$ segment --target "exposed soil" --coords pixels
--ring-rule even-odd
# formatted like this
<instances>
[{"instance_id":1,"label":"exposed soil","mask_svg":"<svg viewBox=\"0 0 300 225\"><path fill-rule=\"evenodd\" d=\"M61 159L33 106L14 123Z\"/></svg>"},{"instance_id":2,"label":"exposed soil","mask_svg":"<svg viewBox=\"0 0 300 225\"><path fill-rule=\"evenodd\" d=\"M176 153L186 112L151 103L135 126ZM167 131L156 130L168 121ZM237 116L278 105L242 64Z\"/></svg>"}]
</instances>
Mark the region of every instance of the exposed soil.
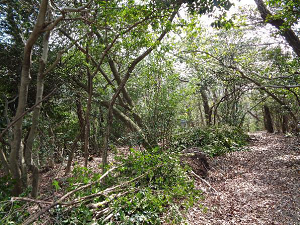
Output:
<instances>
[{"instance_id":1,"label":"exposed soil","mask_svg":"<svg viewBox=\"0 0 300 225\"><path fill-rule=\"evenodd\" d=\"M202 206L198 206L189 210L188 215L188 220L189 224L202 224L225 225L229 224L252 225L256 224L289 225L300 225L300 138L283 137L283 135L269 134L262 132L251 134L251 140L248 151L230 153L223 156L217 157L209 161L211 169L206 180L211 186L199 179L197 187L204 190L206 198L202 201Z\"/></svg>"}]
</instances>

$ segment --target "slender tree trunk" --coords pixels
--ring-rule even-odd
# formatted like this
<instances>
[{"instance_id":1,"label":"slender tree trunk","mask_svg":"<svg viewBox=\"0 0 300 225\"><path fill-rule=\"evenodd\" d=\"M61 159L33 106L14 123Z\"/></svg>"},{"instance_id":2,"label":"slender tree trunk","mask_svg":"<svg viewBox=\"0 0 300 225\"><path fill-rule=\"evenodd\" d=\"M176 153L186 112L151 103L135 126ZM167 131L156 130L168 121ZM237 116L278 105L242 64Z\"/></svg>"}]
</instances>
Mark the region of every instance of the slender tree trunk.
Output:
<instances>
[{"instance_id":1,"label":"slender tree trunk","mask_svg":"<svg viewBox=\"0 0 300 225\"><path fill-rule=\"evenodd\" d=\"M37 128L39 121L40 113L42 105L42 102L41 104L37 105L34 109L32 117L32 123L29 135L26 144L25 155L26 171L30 170L31 171L33 176L32 179L32 194L31 192L32 197L37 197L39 187L34 185L39 185L39 171L37 167L32 161L32 152L33 144L35 139ZM49 46L50 31L48 31L44 34L43 41L43 50L42 55L40 59L39 66L39 70L37 79L36 102L37 103L41 101L43 97L44 87L44 73L48 56Z\"/></svg>"},{"instance_id":2,"label":"slender tree trunk","mask_svg":"<svg viewBox=\"0 0 300 225\"><path fill-rule=\"evenodd\" d=\"M10 101L9 102L7 98L3 93L3 97L5 102L4 111L4 115L3 113L4 118L6 121L7 127L11 122L8 115L8 104L14 102L18 96L17 96L13 99ZM12 131L10 128L8 131L8 140L11 141L12 135Z\"/></svg>"},{"instance_id":3,"label":"slender tree trunk","mask_svg":"<svg viewBox=\"0 0 300 225\"><path fill-rule=\"evenodd\" d=\"M6 175L10 174L10 171L8 162L6 157L1 147L0 150L0 161L3 166L4 171Z\"/></svg>"},{"instance_id":4,"label":"slender tree trunk","mask_svg":"<svg viewBox=\"0 0 300 225\"><path fill-rule=\"evenodd\" d=\"M84 153L84 149L85 133L85 120L83 114L82 106L80 98L80 95L76 95L76 105L77 115L79 123L80 129L80 139L82 143L82 150ZM86 91L89 93L89 90Z\"/></svg>"},{"instance_id":5,"label":"slender tree trunk","mask_svg":"<svg viewBox=\"0 0 300 225\"><path fill-rule=\"evenodd\" d=\"M106 166L108 163L108 156L109 138L111 130L111 128L113 120L112 108L110 106L109 109L107 121L106 130L103 143L102 160L102 171L105 172L106 170Z\"/></svg>"},{"instance_id":6,"label":"slender tree trunk","mask_svg":"<svg viewBox=\"0 0 300 225\"><path fill-rule=\"evenodd\" d=\"M273 123L269 107L266 105L264 105L264 122L266 130L270 133L273 133L274 132Z\"/></svg>"},{"instance_id":7,"label":"slender tree trunk","mask_svg":"<svg viewBox=\"0 0 300 225\"><path fill-rule=\"evenodd\" d=\"M211 117L212 113L211 113L212 111L209 106L209 103L207 94L205 89L204 88L200 88L200 92L202 99L203 105L205 116L206 126L210 126L211 124Z\"/></svg>"},{"instance_id":8,"label":"slender tree trunk","mask_svg":"<svg viewBox=\"0 0 300 225\"><path fill-rule=\"evenodd\" d=\"M30 75L31 61L31 57L33 45L35 44L42 31L45 21L46 14L48 5L48 0L42 0L40 4L39 14L38 15L37 20L32 32L29 37L25 45L24 50L24 56L22 66L21 78L21 82L19 92L18 105L16 113L14 118L17 118L21 116L25 110L26 104L27 104L28 88L31 79ZM13 195L19 195L23 190L23 186L21 180L21 171L18 165L21 147L22 131L22 125L23 119L21 119L15 123L13 130L13 139L11 144L10 163L10 168L12 175L15 180L15 183L13 191Z\"/></svg>"},{"instance_id":9,"label":"slender tree trunk","mask_svg":"<svg viewBox=\"0 0 300 225\"><path fill-rule=\"evenodd\" d=\"M200 120L202 125L204 125L205 124L202 111L200 97L197 102L198 107L199 111L199 120ZM200 123L199 124L200 126Z\"/></svg>"},{"instance_id":10,"label":"slender tree trunk","mask_svg":"<svg viewBox=\"0 0 300 225\"><path fill-rule=\"evenodd\" d=\"M8 170L5 167L9 166L5 154L9 151L6 151L6 147L5 147L7 144L5 140L1 138L0 140L3 144L3 148L4 149L0 148L0 162L2 162L4 166L5 172L9 171L9 167ZM5 104L4 105L4 110L3 114L4 118L6 121L7 127L10 123L10 120L8 114L8 106L9 102L5 94L2 94L2 95L4 99ZM11 128L8 132L8 139L10 142L11 138ZM12 101L11 101L12 103L15 99ZM3 157L2 155L3 153Z\"/></svg>"},{"instance_id":11,"label":"slender tree trunk","mask_svg":"<svg viewBox=\"0 0 300 225\"><path fill-rule=\"evenodd\" d=\"M288 116L287 115L283 115L282 118L282 131L283 133L287 133L288 131Z\"/></svg>"},{"instance_id":12,"label":"slender tree trunk","mask_svg":"<svg viewBox=\"0 0 300 225\"><path fill-rule=\"evenodd\" d=\"M90 72L89 68L87 68L88 84L88 88L89 90L88 95L89 93L88 99L86 112L85 119L85 137L84 148L85 162L85 166L86 168L88 164L89 150L89 144L90 126L90 114L92 101L93 87L93 78ZM88 49L87 47L87 51L88 53ZM88 63L88 58L87 61Z\"/></svg>"},{"instance_id":13,"label":"slender tree trunk","mask_svg":"<svg viewBox=\"0 0 300 225\"><path fill-rule=\"evenodd\" d=\"M0 161L3 166L4 171L6 175L9 175L10 173L9 165L8 161L6 157L6 155L8 152L6 146L10 146L9 145L4 139L0 138L0 140L2 144L2 149L0 146ZM5 121L6 119L6 124L8 125L10 124L10 120L8 114L8 106L9 102L6 96L3 93L3 96L5 104L4 109L4 114L3 114ZM11 129L9 129L8 132L8 140L11 141ZM15 101L15 99L14 98L11 102Z\"/></svg>"},{"instance_id":14,"label":"slender tree trunk","mask_svg":"<svg viewBox=\"0 0 300 225\"><path fill-rule=\"evenodd\" d=\"M99 147L97 137L98 139L98 130L96 126L97 126L97 122L96 121L98 120L94 120L94 124L93 122L91 126L92 126L93 133L92 140L92 144L94 152L94 153L98 153L99 151Z\"/></svg>"},{"instance_id":15,"label":"slender tree trunk","mask_svg":"<svg viewBox=\"0 0 300 225\"><path fill-rule=\"evenodd\" d=\"M217 93L214 91L212 91L213 98L215 103L212 105L211 110L213 112L211 112L213 116L213 124L214 126L217 125L218 121L217 122L218 114L218 107L221 102L218 100ZM214 104L217 103L217 105Z\"/></svg>"},{"instance_id":16,"label":"slender tree trunk","mask_svg":"<svg viewBox=\"0 0 300 225\"><path fill-rule=\"evenodd\" d=\"M54 168L55 164L54 160L54 156L55 140L55 135L51 126L49 126L50 143L51 147L50 150L48 157L48 165L50 168Z\"/></svg>"},{"instance_id":17,"label":"slender tree trunk","mask_svg":"<svg viewBox=\"0 0 300 225\"><path fill-rule=\"evenodd\" d=\"M70 173L71 169L71 167L74 156L75 151L78 145L78 142L81 136L81 133L79 133L74 141L74 142L71 147L71 152L70 150L67 166L65 172L65 176L66 176Z\"/></svg>"}]
</instances>

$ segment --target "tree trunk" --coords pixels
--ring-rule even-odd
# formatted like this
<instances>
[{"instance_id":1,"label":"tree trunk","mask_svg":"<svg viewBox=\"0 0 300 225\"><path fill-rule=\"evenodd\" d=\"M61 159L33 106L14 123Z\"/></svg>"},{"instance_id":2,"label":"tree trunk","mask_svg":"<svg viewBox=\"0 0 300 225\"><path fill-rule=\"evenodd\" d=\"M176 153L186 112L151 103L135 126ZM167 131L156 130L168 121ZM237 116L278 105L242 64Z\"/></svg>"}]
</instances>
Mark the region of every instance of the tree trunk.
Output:
<instances>
[{"instance_id":1,"label":"tree trunk","mask_svg":"<svg viewBox=\"0 0 300 225\"><path fill-rule=\"evenodd\" d=\"M109 139L111 128L113 120L113 118L112 107L109 107L108 115L107 120L106 130L103 143L102 158L102 168L103 174L106 170L106 166L108 163L108 155Z\"/></svg>"},{"instance_id":2,"label":"tree trunk","mask_svg":"<svg viewBox=\"0 0 300 225\"><path fill-rule=\"evenodd\" d=\"M200 120L202 125L204 125L205 124L202 112L201 104L200 97L199 100L197 102L198 107L199 111L199 119L197 120ZM200 126L200 123L197 124Z\"/></svg>"},{"instance_id":3,"label":"tree trunk","mask_svg":"<svg viewBox=\"0 0 300 225\"><path fill-rule=\"evenodd\" d=\"M6 157L1 147L0 149L0 161L2 166L3 164L3 168L6 175L10 174L10 171L8 162Z\"/></svg>"},{"instance_id":4,"label":"tree trunk","mask_svg":"<svg viewBox=\"0 0 300 225\"><path fill-rule=\"evenodd\" d=\"M273 124L271 115L269 107L266 105L264 105L264 120L265 130L266 128L267 132L272 133L274 132Z\"/></svg>"},{"instance_id":5,"label":"tree trunk","mask_svg":"<svg viewBox=\"0 0 300 225\"><path fill-rule=\"evenodd\" d=\"M71 150L69 154L67 166L65 172L65 176L66 176L70 173L71 169L71 167L74 156L75 151L78 145L78 142L81 136L81 133L79 133L74 141L74 142L71 147Z\"/></svg>"},{"instance_id":6,"label":"tree trunk","mask_svg":"<svg viewBox=\"0 0 300 225\"><path fill-rule=\"evenodd\" d=\"M82 144L82 150L84 153L84 149L85 133L85 120L83 114L82 106L80 98L80 95L76 95L76 101L75 99L76 105L76 110L79 123L80 129L80 137ZM87 92L89 92L88 89Z\"/></svg>"},{"instance_id":7,"label":"tree trunk","mask_svg":"<svg viewBox=\"0 0 300 225\"><path fill-rule=\"evenodd\" d=\"M32 123L29 135L26 143L25 154L26 171L28 171L28 168L32 173L33 177L32 184L32 197L37 197L38 193L38 186L34 186L39 184L39 171L37 167L32 161L32 152L33 144L35 139L37 128L39 121L40 113L42 105L42 103L41 103L35 107L33 112L32 119ZM48 56L49 46L50 31L48 31L44 34L43 43L43 50L42 55L40 59L39 70L37 79L36 102L37 103L41 101L43 97L44 87L44 73Z\"/></svg>"},{"instance_id":8,"label":"tree trunk","mask_svg":"<svg viewBox=\"0 0 300 225\"><path fill-rule=\"evenodd\" d=\"M90 125L90 113L91 109L92 93L92 79L93 78L89 77L89 81L90 85L89 90L90 88L89 94L87 106L86 112L85 123L85 138L84 147L85 163L85 167L87 167L88 160L89 154L89 143Z\"/></svg>"},{"instance_id":9,"label":"tree trunk","mask_svg":"<svg viewBox=\"0 0 300 225\"><path fill-rule=\"evenodd\" d=\"M40 180L40 173L38 167L34 165L33 164L31 169L32 173L32 189L31 194L32 198L37 198L38 196Z\"/></svg>"},{"instance_id":10,"label":"tree trunk","mask_svg":"<svg viewBox=\"0 0 300 225\"><path fill-rule=\"evenodd\" d=\"M99 137L98 134L98 130L96 126L97 126L97 121L96 123L97 119L96 121L95 119L93 123L91 123L91 127L93 131L93 136L91 138L91 143L93 151L93 153L97 153L99 152L98 137Z\"/></svg>"},{"instance_id":11,"label":"tree trunk","mask_svg":"<svg viewBox=\"0 0 300 225\"><path fill-rule=\"evenodd\" d=\"M287 133L288 131L288 116L287 115L283 115L282 118L282 131L283 133Z\"/></svg>"},{"instance_id":12,"label":"tree trunk","mask_svg":"<svg viewBox=\"0 0 300 225\"><path fill-rule=\"evenodd\" d=\"M209 106L209 103L207 94L205 88L200 88L200 92L202 99L203 105L205 116L206 126L210 126L211 124L211 119L212 111Z\"/></svg>"},{"instance_id":13,"label":"tree trunk","mask_svg":"<svg viewBox=\"0 0 300 225\"><path fill-rule=\"evenodd\" d=\"M21 116L25 110L26 104L27 104L28 88L31 79L30 75L31 61L31 57L33 45L35 44L42 31L45 21L46 14L48 5L48 0L41 0L39 12L34 28L27 41L24 48L24 56L22 66L21 78L21 82L19 92L18 105L17 110L15 115L15 119ZM11 144L10 163L10 168L12 175L15 180L15 183L13 191L13 195L19 195L23 190L23 186L21 180L21 172L18 164L20 153L21 148L22 130L22 126L23 118L15 123L13 130L13 139Z\"/></svg>"},{"instance_id":14,"label":"tree trunk","mask_svg":"<svg viewBox=\"0 0 300 225\"><path fill-rule=\"evenodd\" d=\"M55 135L53 131L51 124L49 127L48 134L49 132L49 137L50 147L51 145L49 152L47 161L48 163L48 167L50 168L54 168L55 164L54 160L54 156L55 140Z\"/></svg>"},{"instance_id":15,"label":"tree trunk","mask_svg":"<svg viewBox=\"0 0 300 225\"><path fill-rule=\"evenodd\" d=\"M85 137L84 148L85 164L84 162L85 167L87 167L89 154L89 144L90 126L90 114L92 101L93 89L93 77L90 72L89 67L87 67L88 88L88 99L86 112L85 119ZM86 60L88 64L89 62L89 60L87 56ZM88 45L86 50L87 52L88 55Z\"/></svg>"}]
</instances>

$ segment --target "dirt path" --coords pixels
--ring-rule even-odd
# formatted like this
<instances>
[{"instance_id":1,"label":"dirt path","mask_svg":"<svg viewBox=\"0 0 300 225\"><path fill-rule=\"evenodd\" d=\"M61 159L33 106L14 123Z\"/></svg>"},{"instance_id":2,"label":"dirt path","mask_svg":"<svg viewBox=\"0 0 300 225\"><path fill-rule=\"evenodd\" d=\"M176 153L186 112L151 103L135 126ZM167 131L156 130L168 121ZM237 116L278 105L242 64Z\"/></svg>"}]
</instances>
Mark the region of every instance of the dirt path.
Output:
<instances>
[{"instance_id":1,"label":"dirt path","mask_svg":"<svg viewBox=\"0 0 300 225\"><path fill-rule=\"evenodd\" d=\"M197 184L202 190L205 186L206 197L202 207L196 207L191 209L188 213L188 221L190 225L199 224L204 224L223 225L227 224L246 225L262 224L285 225L300 225L300 140L295 138L286 138L280 135L268 134L262 132L251 134L252 140L247 152L235 152L214 159L210 162L212 169L207 180L216 191L214 191L202 182Z\"/></svg>"}]
</instances>

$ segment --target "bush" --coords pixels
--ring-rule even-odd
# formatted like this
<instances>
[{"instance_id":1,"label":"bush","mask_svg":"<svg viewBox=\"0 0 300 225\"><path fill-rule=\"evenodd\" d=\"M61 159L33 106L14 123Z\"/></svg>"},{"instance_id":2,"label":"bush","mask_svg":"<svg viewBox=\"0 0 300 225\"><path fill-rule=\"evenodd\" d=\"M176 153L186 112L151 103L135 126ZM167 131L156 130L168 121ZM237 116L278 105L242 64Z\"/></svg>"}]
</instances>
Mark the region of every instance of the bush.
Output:
<instances>
[{"instance_id":1,"label":"bush","mask_svg":"<svg viewBox=\"0 0 300 225\"><path fill-rule=\"evenodd\" d=\"M241 150L243 146L247 143L248 137L241 129L235 127L225 126L217 127L199 128L187 130L181 130L173 136L172 143L172 148L176 151L180 151L187 148L194 147L199 147L204 152L211 156L216 156L224 154L230 152Z\"/></svg>"}]
</instances>

